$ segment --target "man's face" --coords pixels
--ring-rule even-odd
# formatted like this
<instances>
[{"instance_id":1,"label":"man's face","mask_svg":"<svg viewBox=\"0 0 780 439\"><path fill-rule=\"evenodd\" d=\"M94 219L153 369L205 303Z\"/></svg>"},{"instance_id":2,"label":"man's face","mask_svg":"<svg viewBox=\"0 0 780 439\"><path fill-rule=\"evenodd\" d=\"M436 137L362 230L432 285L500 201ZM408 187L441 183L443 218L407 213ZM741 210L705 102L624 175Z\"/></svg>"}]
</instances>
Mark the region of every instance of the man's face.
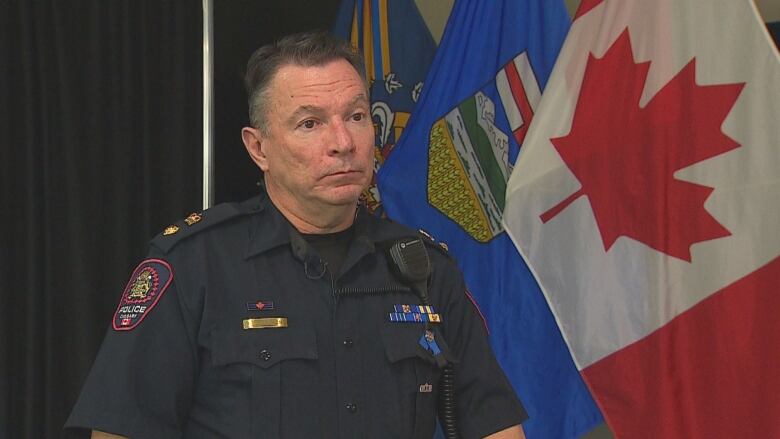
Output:
<instances>
[{"instance_id":1,"label":"man's face","mask_svg":"<svg viewBox=\"0 0 780 439\"><path fill-rule=\"evenodd\" d=\"M321 66L306 67L288 64L278 70L270 84L266 112L267 134L258 133L261 154L253 159L264 172L269 193L273 192L275 202L289 206L301 206L310 211L318 207L355 205L361 193L369 184L373 171L373 153L374 131L370 113L370 105L363 81L353 67L345 60L337 60Z\"/></svg>"}]
</instances>

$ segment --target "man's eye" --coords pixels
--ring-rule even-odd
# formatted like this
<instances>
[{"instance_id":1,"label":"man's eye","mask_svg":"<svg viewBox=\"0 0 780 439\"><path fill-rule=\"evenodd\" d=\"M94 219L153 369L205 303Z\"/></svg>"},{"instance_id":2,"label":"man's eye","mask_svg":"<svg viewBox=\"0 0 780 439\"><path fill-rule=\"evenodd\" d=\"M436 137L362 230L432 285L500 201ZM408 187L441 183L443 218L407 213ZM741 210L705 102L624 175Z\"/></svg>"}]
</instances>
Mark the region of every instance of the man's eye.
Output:
<instances>
[{"instance_id":1,"label":"man's eye","mask_svg":"<svg viewBox=\"0 0 780 439\"><path fill-rule=\"evenodd\" d=\"M304 128L308 129L312 129L316 126L316 122L313 120L309 119L302 122L301 125Z\"/></svg>"},{"instance_id":2,"label":"man's eye","mask_svg":"<svg viewBox=\"0 0 780 439\"><path fill-rule=\"evenodd\" d=\"M363 113L357 113L352 115L352 119L355 121L361 121L365 118L365 114Z\"/></svg>"}]
</instances>

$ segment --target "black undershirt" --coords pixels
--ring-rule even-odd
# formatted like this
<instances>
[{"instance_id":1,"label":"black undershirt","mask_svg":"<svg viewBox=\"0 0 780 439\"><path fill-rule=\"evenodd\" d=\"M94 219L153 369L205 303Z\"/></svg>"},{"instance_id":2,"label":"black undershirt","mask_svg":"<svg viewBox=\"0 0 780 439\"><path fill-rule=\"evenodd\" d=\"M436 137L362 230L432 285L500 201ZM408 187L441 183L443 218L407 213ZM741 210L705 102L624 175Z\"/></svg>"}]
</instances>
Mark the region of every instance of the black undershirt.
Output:
<instances>
[{"instance_id":1,"label":"black undershirt","mask_svg":"<svg viewBox=\"0 0 780 439\"><path fill-rule=\"evenodd\" d=\"M323 261L327 264L328 270L334 278L338 277L340 270L345 258L354 233L354 225L347 229L339 232L324 234L302 234L302 236L317 252Z\"/></svg>"}]
</instances>

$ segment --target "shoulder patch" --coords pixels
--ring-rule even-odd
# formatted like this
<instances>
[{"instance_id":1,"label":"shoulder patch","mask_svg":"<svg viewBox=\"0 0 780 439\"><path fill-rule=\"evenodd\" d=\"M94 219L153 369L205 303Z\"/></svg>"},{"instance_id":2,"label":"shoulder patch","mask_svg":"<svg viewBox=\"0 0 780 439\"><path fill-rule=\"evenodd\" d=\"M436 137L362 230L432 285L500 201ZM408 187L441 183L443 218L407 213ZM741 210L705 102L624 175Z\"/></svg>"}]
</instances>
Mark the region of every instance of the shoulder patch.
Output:
<instances>
[{"instance_id":1,"label":"shoulder patch","mask_svg":"<svg viewBox=\"0 0 780 439\"><path fill-rule=\"evenodd\" d=\"M126 331L131 330L138 326L145 317L150 313L170 284L173 278L173 273L169 263L159 259L148 259L141 262L133 272L129 281L125 288L114 316L112 326L115 331Z\"/></svg>"},{"instance_id":2,"label":"shoulder patch","mask_svg":"<svg viewBox=\"0 0 780 439\"><path fill-rule=\"evenodd\" d=\"M164 253L168 253L174 246L186 238L227 220L239 216L250 213L259 209L246 209L242 206L235 203L223 203L199 213L192 213L186 218L176 223L169 226L161 233L151 240L150 244L159 249Z\"/></svg>"}]
</instances>

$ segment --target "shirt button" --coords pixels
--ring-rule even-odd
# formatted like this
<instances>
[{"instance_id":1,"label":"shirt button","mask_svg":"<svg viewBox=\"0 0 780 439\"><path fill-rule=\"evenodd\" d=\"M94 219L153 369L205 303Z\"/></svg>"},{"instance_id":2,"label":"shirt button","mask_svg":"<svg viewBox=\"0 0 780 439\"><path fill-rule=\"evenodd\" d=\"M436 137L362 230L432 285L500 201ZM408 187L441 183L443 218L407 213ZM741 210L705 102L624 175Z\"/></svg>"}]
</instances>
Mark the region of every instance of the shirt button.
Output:
<instances>
[{"instance_id":1,"label":"shirt button","mask_svg":"<svg viewBox=\"0 0 780 439\"><path fill-rule=\"evenodd\" d=\"M345 406L345 407L349 412L354 413L357 411L357 405L353 403L347 403Z\"/></svg>"},{"instance_id":2,"label":"shirt button","mask_svg":"<svg viewBox=\"0 0 780 439\"><path fill-rule=\"evenodd\" d=\"M347 338L343 341L343 345L347 348L351 348L352 347L354 343L352 339L351 338Z\"/></svg>"},{"instance_id":3,"label":"shirt button","mask_svg":"<svg viewBox=\"0 0 780 439\"><path fill-rule=\"evenodd\" d=\"M268 361L271 359L272 355L270 351L266 349L264 349L260 351L259 356L263 361Z\"/></svg>"}]
</instances>

